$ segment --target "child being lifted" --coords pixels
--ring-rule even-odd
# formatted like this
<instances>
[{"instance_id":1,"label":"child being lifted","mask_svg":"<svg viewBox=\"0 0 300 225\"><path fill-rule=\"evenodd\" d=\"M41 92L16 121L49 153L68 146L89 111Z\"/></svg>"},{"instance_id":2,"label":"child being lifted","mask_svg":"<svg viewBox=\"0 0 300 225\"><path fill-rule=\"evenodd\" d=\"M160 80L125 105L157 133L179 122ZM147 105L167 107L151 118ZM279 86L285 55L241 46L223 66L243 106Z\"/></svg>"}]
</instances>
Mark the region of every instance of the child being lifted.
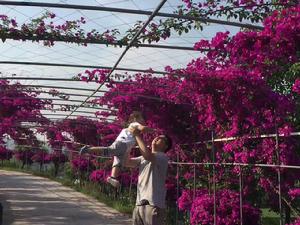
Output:
<instances>
[{"instance_id":1,"label":"child being lifted","mask_svg":"<svg viewBox=\"0 0 300 225\"><path fill-rule=\"evenodd\" d=\"M105 156L114 156L111 175L107 178L107 182L113 186L117 188L121 185L118 179L121 167L123 167L125 162L125 158L129 153L129 152L136 144L136 139L130 131L130 129L136 128L143 133L148 132L152 132L154 129L145 126L145 121L141 112L135 111L130 114L128 121L128 127L123 129L115 140L110 146L106 147L99 146L97 147L93 147L85 146L80 149L80 154L88 153L92 153L99 154Z\"/></svg>"}]
</instances>

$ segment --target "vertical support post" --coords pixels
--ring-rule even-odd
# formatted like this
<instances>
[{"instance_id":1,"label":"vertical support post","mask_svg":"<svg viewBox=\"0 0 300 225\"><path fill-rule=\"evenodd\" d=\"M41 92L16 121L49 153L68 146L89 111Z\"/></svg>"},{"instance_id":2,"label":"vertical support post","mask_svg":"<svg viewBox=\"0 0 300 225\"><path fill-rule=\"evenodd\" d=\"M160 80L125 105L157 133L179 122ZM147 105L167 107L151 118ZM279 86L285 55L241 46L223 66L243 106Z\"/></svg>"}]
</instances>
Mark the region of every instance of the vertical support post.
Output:
<instances>
[{"instance_id":1,"label":"vertical support post","mask_svg":"<svg viewBox=\"0 0 300 225\"><path fill-rule=\"evenodd\" d=\"M176 173L177 177L177 182L176 187L177 185L177 191L176 196L177 194L176 199L180 198L179 197L179 163L178 165L179 161L179 152L177 152L177 162L176 167L177 165L176 171L177 175ZM176 205L176 225L178 224L179 214L178 205Z\"/></svg>"},{"instance_id":2,"label":"vertical support post","mask_svg":"<svg viewBox=\"0 0 300 225\"><path fill-rule=\"evenodd\" d=\"M58 164L57 169L56 173L57 171L56 177L58 175L59 171L60 164L61 160L62 148L62 146L59 153L58 151L59 156L58 154L59 158L58 156L59 160L58 158L58 163L57 166Z\"/></svg>"},{"instance_id":3,"label":"vertical support post","mask_svg":"<svg viewBox=\"0 0 300 225\"><path fill-rule=\"evenodd\" d=\"M278 187L278 193L279 209L280 219L279 224L282 225L283 225L282 210L282 201L281 182L281 173L280 168L277 168ZM278 127L276 123L275 127L276 129L276 134L275 139L276 143L275 147L277 159L276 162L277 160L276 164L279 165L281 164L280 156L279 143Z\"/></svg>"},{"instance_id":4,"label":"vertical support post","mask_svg":"<svg viewBox=\"0 0 300 225\"><path fill-rule=\"evenodd\" d=\"M196 166L195 162L196 164L195 150L193 152L194 154L193 159L194 157L193 163L194 161L193 174L194 172L193 177L193 199L195 199L196 195Z\"/></svg>"},{"instance_id":5,"label":"vertical support post","mask_svg":"<svg viewBox=\"0 0 300 225\"><path fill-rule=\"evenodd\" d=\"M214 221L214 225L218 224L217 223L216 212L216 184L215 167L215 154L214 137L214 132L213 129L211 134L212 150L212 158L213 166L212 164L213 174L213 195L214 207L213 212L214 210L214 217L213 215Z\"/></svg>"},{"instance_id":6,"label":"vertical support post","mask_svg":"<svg viewBox=\"0 0 300 225\"><path fill-rule=\"evenodd\" d=\"M87 161L88 165L87 163L87 176L89 174L90 166L90 154L88 154Z\"/></svg>"},{"instance_id":7,"label":"vertical support post","mask_svg":"<svg viewBox=\"0 0 300 225\"><path fill-rule=\"evenodd\" d=\"M0 225L4 224L3 223L3 206L1 202L0 204Z\"/></svg>"},{"instance_id":8,"label":"vertical support post","mask_svg":"<svg viewBox=\"0 0 300 225\"><path fill-rule=\"evenodd\" d=\"M240 224L243 225L243 192L242 194L243 190L242 175L242 168L240 165L239 170L240 168L239 179L239 186L240 202Z\"/></svg>"},{"instance_id":9,"label":"vertical support post","mask_svg":"<svg viewBox=\"0 0 300 225\"><path fill-rule=\"evenodd\" d=\"M44 172L47 171L47 166L43 165L43 170ZM46 144L46 137L44 133L44 147ZM48 149L46 152L46 155L49 154ZM45 147L45 149L46 149L46 148Z\"/></svg>"},{"instance_id":10,"label":"vertical support post","mask_svg":"<svg viewBox=\"0 0 300 225\"><path fill-rule=\"evenodd\" d=\"M132 198L131 199L132 187L132 181L133 173L131 168L130 171L130 179L129 192L129 202L131 202Z\"/></svg>"},{"instance_id":11,"label":"vertical support post","mask_svg":"<svg viewBox=\"0 0 300 225\"><path fill-rule=\"evenodd\" d=\"M26 169L28 169L28 152L29 151L25 150L25 159Z\"/></svg>"},{"instance_id":12,"label":"vertical support post","mask_svg":"<svg viewBox=\"0 0 300 225\"><path fill-rule=\"evenodd\" d=\"M43 171L45 161L44 163L44 161L45 155L43 149L42 152L42 165L40 169L42 170L39 172Z\"/></svg>"}]
</instances>

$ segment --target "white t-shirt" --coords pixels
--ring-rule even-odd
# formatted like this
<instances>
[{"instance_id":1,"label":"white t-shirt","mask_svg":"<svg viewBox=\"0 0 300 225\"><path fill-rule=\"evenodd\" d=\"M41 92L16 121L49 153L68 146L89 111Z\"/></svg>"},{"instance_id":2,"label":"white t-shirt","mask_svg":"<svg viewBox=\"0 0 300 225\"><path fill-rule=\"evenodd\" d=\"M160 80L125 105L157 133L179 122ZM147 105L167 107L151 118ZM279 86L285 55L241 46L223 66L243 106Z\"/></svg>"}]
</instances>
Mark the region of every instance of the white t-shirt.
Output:
<instances>
[{"instance_id":1,"label":"white t-shirt","mask_svg":"<svg viewBox=\"0 0 300 225\"><path fill-rule=\"evenodd\" d=\"M135 138L129 130L128 128L136 128L139 126L141 126L141 124L137 122L132 122L134 123L130 123L128 127L123 129L122 130L118 136L115 141L119 141L127 144L127 149L129 149L133 148L136 144L136 140Z\"/></svg>"},{"instance_id":2,"label":"white t-shirt","mask_svg":"<svg viewBox=\"0 0 300 225\"><path fill-rule=\"evenodd\" d=\"M152 162L145 160L143 156L138 157L133 159L139 162L139 172L137 188L137 195L136 204L138 205L141 200L145 199L149 201L150 205L156 206L160 208L165 208L166 189L165 184L166 179L167 175L168 163L168 158L166 154L158 151L155 155L155 160L156 161Z\"/></svg>"}]
</instances>

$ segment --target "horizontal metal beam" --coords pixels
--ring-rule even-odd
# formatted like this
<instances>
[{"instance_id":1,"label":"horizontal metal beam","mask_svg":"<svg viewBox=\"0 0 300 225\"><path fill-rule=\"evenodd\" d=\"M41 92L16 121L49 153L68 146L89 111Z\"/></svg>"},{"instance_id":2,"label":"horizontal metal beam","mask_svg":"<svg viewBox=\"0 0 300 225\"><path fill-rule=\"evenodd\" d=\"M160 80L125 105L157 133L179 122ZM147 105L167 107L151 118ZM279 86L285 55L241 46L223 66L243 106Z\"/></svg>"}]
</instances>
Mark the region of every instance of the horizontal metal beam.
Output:
<instances>
[{"instance_id":1,"label":"horizontal metal beam","mask_svg":"<svg viewBox=\"0 0 300 225\"><path fill-rule=\"evenodd\" d=\"M70 82L68 81L75 82L83 82L82 80L78 80L70 78L52 78L46 77L48 78L42 77L19 77L13 76L15 77L0 77L0 80L32 80L41 81L39 80L46 81L66 81ZM96 82L93 79L92 81L88 81L94 83Z\"/></svg>"},{"instance_id":2,"label":"horizontal metal beam","mask_svg":"<svg viewBox=\"0 0 300 225\"><path fill-rule=\"evenodd\" d=\"M92 114L94 115L96 112L95 110L95 112L81 111L75 111L79 113ZM40 111L56 111L54 112L58 111L61 112L65 112L65 111L60 109L50 110L51 109L47 110L44 109ZM42 113L43 115L43 112Z\"/></svg>"},{"instance_id":3,"label":"horizontal metal beam","mask_svg":"<svg viewBox=\"0 0 300 225\"><path fill-rule=\"evenodd\" d=\"M80 103L83 101L77 100L66 100L58 98L39 98L37 99L46 100L51 100L60 101L64 101L75 102ZM116 111L114 110L106 108L98 107L97 107L94 109L97 109L105 111ZM18 99L31 100L36 100L35 98L31 98L21 97L23 98L18 97ZM0 99L3 100L15 99L17 98L11 97L4 97ZM51 103L51 105L56 105L56 103ZM69 106L69 104L62 104L60 105L65 105ZM94 104L91 103L87 103L92 105Z\"/></svg>"},{"instance_id":4,"label":"horizontal metal beam","mask_svg":"<svg viewBox=\"0 0 300 225\"><path fill-rule=\"evenodd\" d=\"M20 123L31 123L38 122L40 121L36 120L36 118L29 118L25 121L22 120L18 121L18 120L14 122L18 122L21 125ZM103 120L104 119L110 121L115 121L117 120L103 117L91 117L91 118L99 120ZM48 119L59 119L61 118L53 117L45 117ZM81 121L75 121L79 124L86 124L85 122ZM72 115L72 117L81 117L78 115ZM50 125L44 125L43 126L47 127ZM71 118L72 120L75 118Z\"/></svg>"},{"instance_id":5,"label":"horizontal metal beam","mask_svg":"<svg viewBox=\"0 0 300 225\"><path fill-rule=\"evenodd\" d=\"M94 89L79 88L71 87L67 87L55 86L39 85L26 85L28 84L24 85L22 84L23 87L38 88L42 88L57 89L75 90L76 91L94 91ZM100 90L98 92L106 93L108 91L104 91ZM98 97L100 97L99 95Z\"/></svg>"},{"instance_id":6,"label":"horizontal metal beam","mask_svg":"<svg viewBox=\"0 0 300 225\"><path fill-rule=\"evenodd\" d=\"M66 93L62 92L62 93L59 94L70 96L82 97L86 97L90 95L84 94L80 94ZM51 92L47 91L39 91L39 93L47 94L51 95ZM98 96L93 96L96 97Z\"/></svg>"},{"instance_id":7,"label":"horizontal metal beam","mask_svg":"<svg viewBox=\"0 0 300 225\"><path fill-rule=\"evenodd\" d=\"M58 98L42 98L38 97L36 98L22 97L18 97L17 98L18 99L30 100L34 100L38 99L45 100L62 101L71 102L81 102L83 101L77 100L64 99ZM17 97L14 97L5 97L1 98L1 100L17 99L16 98ZM103 109L105 109L104 107Z\"/></svg>"},{"instance_id":8,"label":"horizontal metal beam","mask_svg":"<svg viewBox=\"0 0 300 225\"><path fill-rule=\"evenodd\" d=\"M106 45L121 46L119 47L125 46L129 46L129 43L123 43L119 41L110 42L102 40L85 40L87 39L81 40L76 39L78 38L68 37L54 37L56 38L50 37L39 37L33 36L35 37L25 35L21 37L17 37L17 38L13 35L12 34L0 33L0 36L2 40L9 39L16 40L20 40L41 41L53 41L58 42L77 43L98 44ZM193 48L195 47L174 46L165 45L149 44L137 44L135 43L130 45L133 47L144 47L149 48L170 49L177 50L196 51L200 51ZM204 52L208 49L203 49Z\"/></svg>"},{"instance_id":9,"label":"horizontal metal beam","mask_svg":"<svg viewBox=\"0 0 300 225\"><path fill-rule=\"evenodd\" d=\"M63 89L78 90L78 88L74 89L74 88L65 87L51 86L35 85L23 85L21 86L30 87L37 88L41 87L41 88L58 89ZM60 93L64 95L77 96L81 96L86 97L90 95L87 95L79 94L65 93ZM100 109L101 111L101 108L93 107L80 107L82 108L97 109L95 110ZM50 92L42 91L36 91L42 93L51 94ZM64 105L68 105L66 104L58 104L52 103L52 105L59 105L63 106ZM94 91L94 89L90 89L87 91ZM94 96L95 98L100 97L102 96ZM100 92L104 92L104 93L108 91L98 91ZM85 88L84 91L86 90ZM80 88L79 90L81 90Z\"/></svg>"},{"instance_id":10,"label":"horizontal metal beam","mask_svg":"<svg viewBox=\"0 0 300 225\"><path fill-rule=\"evenodd\" d=\"M68 99L67 100L59 98L39 98L38 96L39 99L46 100L60 101L73 102L81 103L83 101L78 100L74 100ZM110 109L100 108L103 110L108 110ZM92 105L94 104L92 103L87 103Z\"/></svg>"},{"instance_id":11,"label":"horizontal metal beam","mask_svg":"<svg viewBox=\"0 0 300 225\"><path fill-rule=\"evenodd\" d=\"M36 85L22 85L22 87L38 88L42 88L57 89L65 89L72 90L89 91L94 91L94 89L90 89L76 88L66 87L52 86ZM58 104L52 103L52 105L68 106L72 106L73 105L63 104ZM86 108L97 109L101 110L103 108L95 107L80 107L82 108ZM106 93L108 91L97 91L100 92ZM100 96L94 96L95 98L98 97L102 97ZM61 93L67 95L69 94L67 93ZM45 91L41 91L42 93ZM46 93L50 94L49 92ZM40 91L35 91L38 92ZM85 95L88 96L90 95ZM74 107L76 106L75 104ZM1 77L0 79L1 81Z\"/></svg>"},{"instance_id":12,"label":"horizontal metal beam","mask_svg":"<svg viewBox=\"0 0 300 225\"><path fill-rule=\"evenodd\" d=\"M82 82L82 83L86 81L80 80L78 80L70 78L56 78L34 77L20 77L14 76L12 77L0 77L0 80L33 80L40 81L38 80L49 81L59 81ZM133 84L132 82L116 81L114 79L113 83L122 84ZM88 81L92 83L98 83L94 80ZM93 91L95 91L94 89Z\"/></svg>"},{"instance_id":13,"label":"horizontal metal beam","mask_svg":"<svg viewBox=\"0 0 300 225\"><path fill-rule=\"evenodd\" d=\"M114 122L116 120L105 118L100 118L92 117L89 119L94 119L98 121L104 119L108 121L110 121ZM52 120L62 120L66 118L64 118L50 117L46 117L47 119ZM39 122L38 120L34 120L32 119L31 121L30 117L27 121L21 121L24 122L31 122L29 123ZM71 117L79 117L76 115L71 115ZM46 127L48 127L47 124Z\"/></svg>"},{"instance_id":14,"label":"horizontal metal beam","mask_svg":"<svg viewBox=\"0 0 300 225\"><path fill-rule=\"evenodd\" d=\"M45 114L41 114L44 116L63 116L63 118L68 115L65 114L57 113L58 114L54 113L50 114L51 113L47 113ZM89 118L100 119L100 118L93 116L78 115L73 115L77 117L79 117L77 116Z\"/></svg>"},{"instance_id":15,"label":"horizontal metal beam","mask_svg":"<svg viewBox=\"0 0 300 225\"><path fill-rule=\"evenodd\" d=\"M52 103L52 105L57 106L68 106L77 107L78 105L65 104L57 103ZM93 107L83 106L79 108L85 108L94 109L100 111L103 109L98 107ZM112 110L111 110L109 111L114 111ZM54 108L53 110L55 110Z\"/></svg>"},{"instance_id":16,"label":"horizontal metal beam","mask_svg":"<svg viewBox=\"0 0 300 225\"><path fill-rule=\"evenodd\" d=\"M117 93L118 92L114 93L119 95L126 96L135 96L143 98L152 99L152 100L167 101L158 97L149 96L145 95L128 94L119 92ZM40 78L30 77L0 77L0 81L2 79L8 80L12 79L13 80L39 80ZM49 80L54 81L58 80L69 81L74 81L73 79L61 78L42 78L40 79L43 80ZM39 88L39 87L43 88L47 88L51 86L36 85L21 85L27 87L31 87L33 86ZM67 89L82 90L82 89L65 87L54 87L52 85L51 88L60 89ZM122 84L133 85L136 83L132 82L125 82L114 81L115 83ZM95 90L93 89L83 89L84 91L91 91L95 92ZM107 93L109 91L97 90L97 92ZM102 97L100 96L91 96L94 97ZM88 97L91 95L85 95ZM66 95L68 94L66 93L65 93Z\"/></svg>"},{"instance_id":17,"label":"horizontal metal beam","mask_svg":"<svg viewBox=\"0 0 300 225\"><path fill-rule=\"evenodd\" d=\"M7 64L22 65L26 65L45 66L62 67L81 68L88 68L105 69L109 70L113 68L111 67L105 66L87 65L69 64L50 63L32 62L25 62L7 61L0 61L0 64ZM147 73L152 72L150 73L161 74L167 74L167 72L163 71L139 69L119 67L114 70L138 72Z\"/></svg>"},{"instance_id":18,"label":"horizontal metal beam","mask_svg":"<svg viewBox=\"0 0 300 225\"><path fill-rule=\"evenodd\" d=\"M77 5L69 4L45 3L37 2L27 2L7 1L0 1L0 5L8 5L21 6L42 7L61 8L70 9L89 10L98 11L115 12L142 15L151 15L152 13L151 11L141 10L128 9L120 8L107 7L97 6ZM233 22L221 20L204 18L205 17L198 17L188 16L176 14L157 12L156 16L171 18L183 19L191 21L199 21L205 23L213 23L218 24L227 25L252 29L262 29L262 27L260 26L250 24L246 24L237 22Z\"/></svg>"}]
</instances>

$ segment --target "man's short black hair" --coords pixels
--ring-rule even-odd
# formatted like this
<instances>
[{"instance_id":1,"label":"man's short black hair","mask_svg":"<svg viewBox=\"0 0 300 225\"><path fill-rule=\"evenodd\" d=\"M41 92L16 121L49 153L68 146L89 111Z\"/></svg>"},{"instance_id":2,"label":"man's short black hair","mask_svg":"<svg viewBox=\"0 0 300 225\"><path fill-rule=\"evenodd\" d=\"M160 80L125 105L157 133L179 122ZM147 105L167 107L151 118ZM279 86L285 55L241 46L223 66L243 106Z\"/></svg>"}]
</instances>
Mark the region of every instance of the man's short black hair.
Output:
<instances>
[{"instance_id":1,"label":"man's short black hair","mask_svg":"<svg viewBox=\"0 0 300 225\"><path fill-rule=\"evenodd\" d=\"M166 146L165 152L169 151L172 147L172 140L168 135L164 135L166 144L167 148Z\"/></svg>"}]
</instances>

